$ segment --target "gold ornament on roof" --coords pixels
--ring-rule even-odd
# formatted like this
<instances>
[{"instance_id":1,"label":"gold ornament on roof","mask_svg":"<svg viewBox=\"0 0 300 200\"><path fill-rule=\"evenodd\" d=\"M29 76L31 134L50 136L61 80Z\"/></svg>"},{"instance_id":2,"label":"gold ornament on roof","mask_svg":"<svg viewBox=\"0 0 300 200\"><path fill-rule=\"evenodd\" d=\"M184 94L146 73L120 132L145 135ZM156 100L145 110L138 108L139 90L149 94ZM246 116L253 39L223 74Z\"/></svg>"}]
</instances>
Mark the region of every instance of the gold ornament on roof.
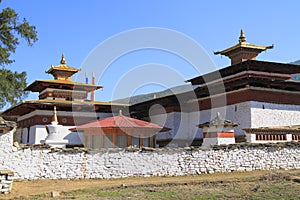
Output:
<instances>
[{"instance_id":1,"label":"gold ornament on roof","mask_svg":"<svg viewBox=\"0 0 300 200\"><path fill-rule=\"evenodd\" d=\"M239 39L239 43L245 43L246 42L246 38L242 29L241 30Z\"/></svg>"},{"instance_id":2,"label":"gold ornament on roof","mask_svg":"<svg viewBox=\"0 0 300 200\"><path fill-rule=\"evenodd\" d=\"M55 107L54 105L53 115L54 113L53 118L52 122L53 121L54 122L58 122L57 117L56 105Z\"/></svg>"},{"instance_id":3,"label":"gold ornament on roof","mask_svg":"<svg viewBox=\"0 0 300 200\"><path fill-rule=\"evenodd\" d=\"M221 51L217 51L213 53L216 55L218 55L218 54L227 56L228 57L231 59L231 65L237 64L249 60L256 60L256 56L260 54L263 51L274 48L274 45L268 46L264 46L252 44L246 42L246 38L243 30L241 28L240 35L240 36L237 44Z\"/></svg>"},{"instance_id":4,"label":"gold ornament on roof","mask_svg":"<svg viewBox=\"0 0 300 200\"><path fill-rule=\"evenodd\" d=\"M63 52L62 54L60 64L65 65L63 64L67 64L66 63L65 57Z\"/></svg>"}]
</instances>

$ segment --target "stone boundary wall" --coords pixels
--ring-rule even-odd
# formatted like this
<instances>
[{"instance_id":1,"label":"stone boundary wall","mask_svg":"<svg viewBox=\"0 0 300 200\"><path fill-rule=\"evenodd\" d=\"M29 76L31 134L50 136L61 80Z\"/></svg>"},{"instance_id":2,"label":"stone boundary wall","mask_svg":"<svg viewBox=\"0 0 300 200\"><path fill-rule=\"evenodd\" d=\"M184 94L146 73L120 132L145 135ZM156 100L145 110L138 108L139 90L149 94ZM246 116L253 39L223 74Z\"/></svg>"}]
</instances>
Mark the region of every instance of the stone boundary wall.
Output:
<instances>
[{"instance_id":1,"label":"stone boundary wall","mask_svg":"<svg viewBox=\"0 0 300 200\"><path fill-rule=\"evenodd\" d=\"M4 134L0 134L0 162L1 170L10 170L14 172L15 179L19 180L50 179L110 178L114 178L138 176L161 176L168 175L172 176L196 174L207 173L241 171L263 170L286 169L300 169L300 143L292 142L288 143L268 144L238 144L227 146L217 146L205 149L199 148L184 148L156 149L148 148L140 150L138 149L108 149L95 152L88 152L84 149L79 148L69 149L51 149L47 146L36 145L26 146L12 145L12 139L14 130Z\"/></svg>"}]
</instances>

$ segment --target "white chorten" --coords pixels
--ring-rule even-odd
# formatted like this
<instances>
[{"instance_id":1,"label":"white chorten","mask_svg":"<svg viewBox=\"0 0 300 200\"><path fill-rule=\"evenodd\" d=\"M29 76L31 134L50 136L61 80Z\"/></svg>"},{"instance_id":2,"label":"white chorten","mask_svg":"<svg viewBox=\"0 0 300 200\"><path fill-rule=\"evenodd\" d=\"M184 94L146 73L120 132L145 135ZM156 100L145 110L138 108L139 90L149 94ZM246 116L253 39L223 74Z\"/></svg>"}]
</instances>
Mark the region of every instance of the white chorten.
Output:
<instances>
[{"instance_id":1,"label":"white chorten","mask_svg":"<svg viewBox=\"0 0 300 200\"><path fill-rule=\"evenodd\" d=\"M68 143L68 140L62 138L62 137L60 133L60 129L61 131L63 126L58 124L57 115L56 106L54 106L54 112L53 119L50 125L47 125L46 127L48 134L48 135L45 140L42 140L41 143L47 144L54 148L57 147L61 148L65 148L67 143Z\"/></svg>"}]
</instances>

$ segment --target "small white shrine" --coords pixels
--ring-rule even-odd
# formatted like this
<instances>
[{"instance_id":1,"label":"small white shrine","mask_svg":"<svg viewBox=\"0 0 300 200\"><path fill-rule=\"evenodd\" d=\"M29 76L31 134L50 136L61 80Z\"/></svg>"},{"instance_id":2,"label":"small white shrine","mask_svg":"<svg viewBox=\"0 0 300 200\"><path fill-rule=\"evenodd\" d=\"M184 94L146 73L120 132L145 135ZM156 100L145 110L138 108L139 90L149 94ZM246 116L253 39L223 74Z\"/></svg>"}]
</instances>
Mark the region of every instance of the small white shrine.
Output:
<instances>
[{"instance_id":1,"label":"small white shrine","mask_svg":"<svg viewBox=\"0 0 300 200\"><path fill-rule=\"evenodd\" d=\"M238 124L233 122L229 120L222 119L220 116L220 113L217 113L217 114L216 118L215 118L209 122L208 122L198 125L198 127L203 129L203 141L202 146L205 147L209 147L213 145L220 145L235 144L234 127L238 126Z\"/></svg>"},{"instance_id":2,"label":"small white shrine","mask_svg":"<svg viewBox=\"0 0 300 200\"><path fill-rule=\"evenodd\" d=\"M57 115L56 106L54 106L54 111L53 119L50 125L46 125L46 130L47 128L48 136L44 139L46 140L41 140L42 145L43 144L47 144L54 148L58 147L59 148L65 148L67 143L68 143L68 140L64 139L63 140L63 136L61 133L62 129L63 131L63 126L58 124Z\"/></svg>"}]
</instances>

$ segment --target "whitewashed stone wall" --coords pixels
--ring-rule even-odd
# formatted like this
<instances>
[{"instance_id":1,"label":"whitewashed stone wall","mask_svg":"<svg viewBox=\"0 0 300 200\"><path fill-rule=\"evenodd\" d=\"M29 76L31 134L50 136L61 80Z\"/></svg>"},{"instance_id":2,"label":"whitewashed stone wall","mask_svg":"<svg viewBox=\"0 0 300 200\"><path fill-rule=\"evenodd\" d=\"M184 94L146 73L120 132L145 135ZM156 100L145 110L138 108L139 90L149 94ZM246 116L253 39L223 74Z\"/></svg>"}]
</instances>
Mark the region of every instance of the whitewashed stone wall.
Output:
<instances>
[{"instance_id":1,"label":"whitewashed stone wall","mask_svg":"<svg viewBox=\"0 0 300 200\"><path fill-rule=\"evenodd\" d=\"M189 148L181 149L159 149L156 151L141 151L133 152L122 150L107 150L95 153L89 153L82 151L71 150L73 152L63 151L53 152L53 150L36 148L12 148L0 149L1 156L0 161L1 168L10 170L15 173L15 178L20 180L27 179L31 180L36 179L67 179L90 178L113 178L139 176L159 176L168 175L173 176L194 174L224 172L262 170L285 169L300 169L300 145L275 147L279 144L272 146L268 146L232 147L228 148L224 147L217 149L193 149Z\"/></svg>"},{"instance_id":2,"label":"whitewashed stone wall","mask_svg":"<svg viewBox=\"0 0 300 200\"><path fill-rule=\"evenodd\" d=\"M136 151L120 149L113 149L103 150L99 152L87 152L82 149L50 149L46 147L34 146L26 147L12 146L14 130L7 133L0 134L0 162L1 170L9 170L13 171L15 175L15 179L23 180L46 179L68 179L91 178L112 178L138 176L158 176L169 175L173 176L182 175L221 172L263 170L284 169L300 169L300 143L261 144L243 145L234 145L210 148L206 149L181 148L165 149L148 149L148 151Z\"/></svg>"}]
</instances>

